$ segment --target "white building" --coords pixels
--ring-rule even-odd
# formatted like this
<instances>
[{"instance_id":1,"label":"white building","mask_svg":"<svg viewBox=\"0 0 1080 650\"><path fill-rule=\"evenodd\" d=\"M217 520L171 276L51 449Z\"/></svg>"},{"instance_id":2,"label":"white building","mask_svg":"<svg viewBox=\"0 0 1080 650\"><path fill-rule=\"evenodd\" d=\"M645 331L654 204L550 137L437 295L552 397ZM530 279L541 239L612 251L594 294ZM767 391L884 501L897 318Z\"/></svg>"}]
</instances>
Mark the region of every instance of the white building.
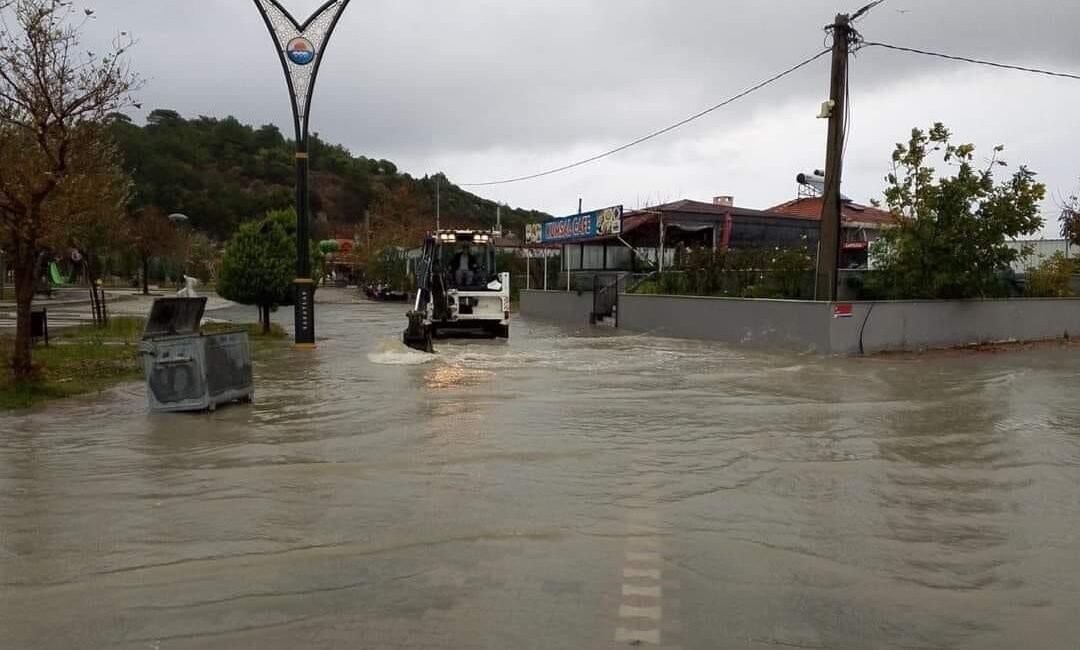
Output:
<instances>
[{"instance_id":1,"label":"white building","mask_svg":"<svg viewBox=\"0 0 1080 650\"><path fill-rule=\"evenodd\" d=\"M1009 246L1019 251L1030 248L1031 252L1029 256L1019 258L1012 265L1013 272L1023 273L1029 268L1037 267L1041 262L1059 252L1063 253L1067 257L1072 257L1072 249L1067 239L1040 239L1038 240L1019 240L1008 242Z\"/></svg>"}]
</instances>

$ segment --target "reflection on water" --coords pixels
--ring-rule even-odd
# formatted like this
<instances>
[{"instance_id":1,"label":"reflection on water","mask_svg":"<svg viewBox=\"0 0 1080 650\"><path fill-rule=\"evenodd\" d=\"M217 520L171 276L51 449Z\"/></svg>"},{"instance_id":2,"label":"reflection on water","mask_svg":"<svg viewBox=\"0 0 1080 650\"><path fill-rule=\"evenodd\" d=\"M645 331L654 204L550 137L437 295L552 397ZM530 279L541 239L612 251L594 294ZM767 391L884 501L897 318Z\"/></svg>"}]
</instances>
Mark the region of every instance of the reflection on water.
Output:
<instances>
[{"instance_id":1,"label":"reflection on water","mask_svg":"<svg viewBox=\"0 0 1080 650\"><path fill-rule=\"evenodd\" d=\"M684 647L960 648L1070 647L1080 630L1080 410L1073 395L1080 363L1072 349L977 357L854 360L760 353L699 343L570 330L518 320L510 342L443 342L435 356L416 353L396 343L403 322L398 305L321 305L320 347L315 353L286 351L257 365L256 402L204 415L147 416L138 385L43 412L4 417L0 429L0 647L519 648L611 647L624 599L649 592L626 578L628 532L643 516L657 528L651 542L662 574L663 645Z\"/></svg>"},{"instance_id":2,"label":"reflection on water","mask_svg":"<svg viewBox=\"0 0 1080 650\"><path fill-rule=\"evenodd\" d=\"M495 374L490 371L439 363L429 368L425 375L425 387L432 390L444 390L469 386L474 386L492 379Z\"/></svg>"}]
</instances>

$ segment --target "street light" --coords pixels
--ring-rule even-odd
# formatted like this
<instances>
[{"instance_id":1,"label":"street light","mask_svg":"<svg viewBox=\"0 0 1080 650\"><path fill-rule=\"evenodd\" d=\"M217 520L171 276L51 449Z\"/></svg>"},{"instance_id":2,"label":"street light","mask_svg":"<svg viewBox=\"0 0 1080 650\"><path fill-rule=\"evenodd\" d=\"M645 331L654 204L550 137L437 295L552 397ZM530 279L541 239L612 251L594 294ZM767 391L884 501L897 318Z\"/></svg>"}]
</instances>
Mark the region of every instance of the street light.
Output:
<instances>
[{"instance_id":1,"label":"street light","mask_svg":"<svg viewBox=\"0 0 1080 650\"><path fill-rule=\"evenodd\" d=\"M184 231L182 227L190 223L190 219L187 215L180 213L175 213L168 215L167 219L177 228L179 234L183 235ZM188 255L186 254L183 260L181 260L181 275L186 278ZM189 253L190 253L189 249L185 246L185 253Z\"/></svg>"},{"instance_id":2,"label":"street light","mask_svg":"<svg viewBox=\"0 0 1080 650\"><path fill-rule=\"evenodd\" d=\"M314 282L311 278L308 183L309 179L308 130L311 101L318 72L331 36L350 0L329 0L312 14L305 22L300 23L276 0L253 0L263 18L269 31L286 77L292 105L296 145L297 276L295 283L295 345L299 348L315 348L314 297Z\"/></svg>"}]
</instances>

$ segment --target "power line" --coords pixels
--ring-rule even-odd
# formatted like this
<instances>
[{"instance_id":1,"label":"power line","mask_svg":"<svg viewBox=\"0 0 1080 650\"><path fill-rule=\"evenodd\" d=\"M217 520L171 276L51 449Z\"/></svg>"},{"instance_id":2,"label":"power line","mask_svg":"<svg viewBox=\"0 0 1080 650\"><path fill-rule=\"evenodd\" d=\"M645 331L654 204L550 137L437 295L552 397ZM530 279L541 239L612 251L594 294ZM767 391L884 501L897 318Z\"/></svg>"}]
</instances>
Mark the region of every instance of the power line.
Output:
<instances>
[{"instance_id":1,"label":"power line","mask_svg":"<svg viewBox=\"0 0 1080 650\"><path fill-rule=\"evenodd\" d=\"M870 41L864 41L860 43L860 47L881 47L887 49L969 63L1048 76L1080 80L1080 74L1057 72L1035 68L1001 63L967 57L952 55L883 43Z\"/></svg>"},{"instance_id":2,"label":"power line","mask_svg":"<svg viewBox=\"0 0 1080 650\"><path fill-rule=\"evenodd\" d=\"M863 7L851 16L851 22L855 22L877 6L885 2L887 0L876 0Z\"/></svg>"},{"instance_id":3,"label":"power line","mask_svg":"<svg viewBox=\"0 0 1080 650\"><path fill-rule=\"evenodd\" d=\"M461 187L476 187L506 184L530 180L558 173L582 166L618 153L675 130L749 95L807 66L827 54L831 53L831 49L826 49L788 69L763 81L720 103L699 112L683 120L618 147L576 162L552 169L534 174L501 180L478 183L461 183Z\"/></svg>"}]
</instances>

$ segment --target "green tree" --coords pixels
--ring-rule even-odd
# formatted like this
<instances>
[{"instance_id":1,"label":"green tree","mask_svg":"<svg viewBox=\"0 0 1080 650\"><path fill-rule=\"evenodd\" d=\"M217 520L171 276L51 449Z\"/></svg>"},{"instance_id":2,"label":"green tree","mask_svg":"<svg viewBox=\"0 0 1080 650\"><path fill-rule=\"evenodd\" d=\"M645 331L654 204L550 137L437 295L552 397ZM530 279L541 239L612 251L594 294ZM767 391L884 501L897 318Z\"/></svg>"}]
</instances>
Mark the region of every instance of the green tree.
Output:
<instances>
[{"instance_id":1,"label":"green tree","mask_svg":"<svg viewBox=\"0 0 1080 650\"><path fill-rule=\"evenodd\" d=\"M1032 268L1028 268L1025 274L1028 295L1032 297L1067 297L1072 295L1071 286L1071 281L1074 268L1073 261L1067 258L1062 252L1058 251L1051 256L1044 259L1036 266Z\"/></svg>"},{"instance_id":2,"label":"green tree","mask_svg":"<svg viewBox=\"0 0 1080 650\"><path fill-rule=\"evenodd\" d=\"M268 213L264 220L242 224L226 247L219 274L217 290L222 297L243 304L256 305L259 310L259 319L264 333L270 332L270 312L279 306L291 303L296 263L295 210L283 210Z\"/></svg>"},{"instance_id":3,"label":"green tree","mask_svg":"<svg viewBox=\"0 0 1080 650\"><path fill-rule=\"evenodd\" d=\"M131 40L119 39L105 55L87 52L81 43L82 27L92 12L76 11L69 0L16 0L3 4L4 20L0 21L0 224L5 230L16 280L17 322L12 368L15 381L28 381L33 375L30 334L32 305L38 259L42 248L69 235L72 211L91 214L95 204L116 206L113 188L99 187L102 195L95 198L90 190L103 174L115 178L118 154L102 127L109 116L130 103L130 94L140 83L127 66L125 54Z\"/></svg>"},{"instance_id":4,"label":"green tree","mask_svg":"<svg viewBox=\"0 0 1080 650\"><path fill-rule=\"evenodd\" d=\"M1045 197L1046 187L1035 180L1035 173L1022 166L1006 180L996 181L993 171L1008 164L999 158L1004 147L997 146L985 167L976 167L973 144L953 145L950 132L939 122L926 132L914 128L907 144L898 144L893 154L893 172L887 176L886 203L899 220L896 226L885 231L871 249L879 270L875 277L881 292L895 298L961 299L1002 295L1006 288L1001 275L1022 253L1008 246L1006 241L1038 231L1043 222L1039 214L1039 202ZM952 169L951 175L937 177L931 158L939 158Z\"/></svg>"}]
</instances>

